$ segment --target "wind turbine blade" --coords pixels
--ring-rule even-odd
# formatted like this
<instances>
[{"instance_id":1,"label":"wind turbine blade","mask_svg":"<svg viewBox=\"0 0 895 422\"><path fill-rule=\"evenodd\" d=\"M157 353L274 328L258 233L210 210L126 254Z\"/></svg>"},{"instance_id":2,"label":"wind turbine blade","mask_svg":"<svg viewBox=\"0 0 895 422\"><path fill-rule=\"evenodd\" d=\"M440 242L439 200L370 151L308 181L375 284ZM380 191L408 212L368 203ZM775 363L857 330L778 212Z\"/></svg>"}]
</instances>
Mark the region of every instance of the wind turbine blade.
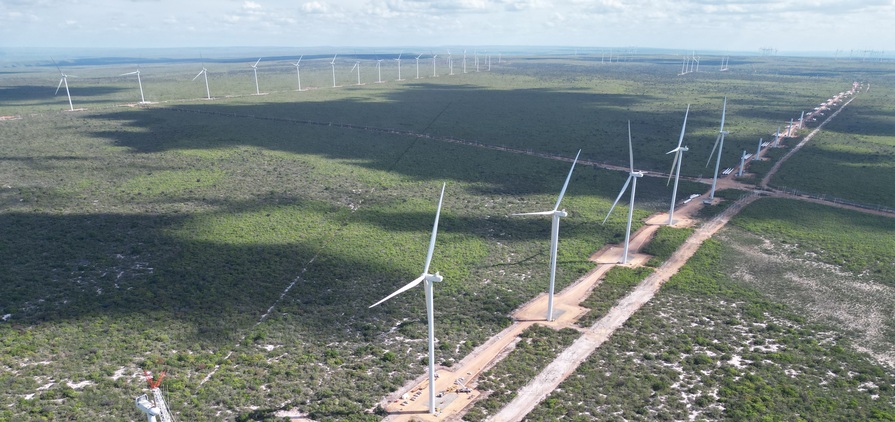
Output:
<instances>
[{"instance_id":1,"label":"wind turbine blade","mask_svg":"<svg viewBox=\"0 0 895 422\"><path fill-rule=\"evenodd\" d=\"M298 65L302 59L303 57L303 55L300 55L300 57L297 62L296 65Z\"/></svg>"},{"instance_id":2,"label":"wind turbine blade","mask_svg":"<svg viewBox=\"0 0 895 422\"><path fill-rule=\"evenodd\" d=\"M666 184L667 187L670 183L670 179L671 179L678 161L678 155L681 153L680 148L676 148L676 149L667 153L668 155L672 152L676 153L674 157L673 161Z\"/></svg>"},{"instance_id":3,"label":"wind turbine blade","mask_svg":"<svg viewBox=\"0 0 895 422\"><path fill-rule=\"evenodd\" d=\"M352 67L350 71L354 71L355 67L356 69L358 65L356 62L353 67Z\"/></svg>"},{"instance_id":4,"label":"wind turbine blade","mask_svg":"<svg viewBox=\"0 0 895 422\"><path fill-rule=\"evenodd\" d=\"M706 166L707 168L710 163L711 159L720 141L722 135L719 133L715 143L709 157L707 162Z\"/></svg>"},{"instance_id":5,"label":"wind turbine blade","mask_svg":"<svg viewBox=\"0 0 895 422\"><path fill-rule=\"evenodd\" d=\"M372 305L367 308L371 308L376 306L414 287L425 279L425 273L384 298Z\"/></svg>"},{"instance_id":6,"label":"wind turbine blade","mask_svg":"<svg viewBox=\"0 0 895 422\"><path fill-rule=\"evenodd\" d=\"M51 61L53 61L54 65L57 69L58 70L59 70L61 74L62 72L58 65L52 57L51 56Z\"/></svg>"},{"instance_id":7,"label":"wind turbine blade","mask_svg":"<svg viewBox=\"0 0 895 422\"><path fill-rule=\"evenodd\" d=\"M64 77L60 79L59 84L55 93L53 94L56 95L57 95L59 90L61 87L65 78Z\"/></svg>"},{"instance_id":8,"label":"wind turbine blade","mask_svg":"<svg viewBox=\"0 0 895 422\"><path fill-rule=\"evenodd\" d=\"M252 67L256 67L260 61L261 59L260 57L253 66L252 64Z\"/></svg>"},{"instance_id":9,"label":"wind turbine blade","mask_svg":"<svg viewBox=\"0 0 895 422\"><path fill-rule=\"evenodd\" d=\"M628 122L628 130L629 146L630 168L630 172L632 173L634 172L633 159L633 150L632 145L631 130L630 119Z\"/></svg>"},{"instance_id":10,"label":"wind turbine blade","mask_svg":"<svg viewBox=\"0 0 895 422\"><path fill-rule=\"evenodd\" d=\"M678 160L678 155L680 154L680 150L685 132L686 125L688 117L689 112L690 104L688 104L687 109L685 113L685 118L682 127L681 133L679 138L679 142L676 149L672 152L676 152L666 185L670 184L671 174L673 173Z\"/></svg>"},{"instance_id":11,"label":"wind turbine blade","mask_svg":"<svg viewBox=\"0 0 895 422\"><path fill-rule=\"evenodd\" d=\"M581 150L579 149L578 153L577 153L566 179L563 186L557 201L553 210L554 211L558 210L559 207L565 193L568 185L577 160L580 155Z\"/></svg>"},{"instance_id":12,"label":"wind turbine blade","mask_svg":"<svg viewBox=\"0 0 895 422\"><path fill-rule=\"evenodd\" d=\"M727 99L725 95L723 105L721 122L720 131L723 132L724 128L725 119L726 113L726 101Z\"/></svg>"},{"instance_id":13,"label":"wind turbine blade","mask_svg":"<svg viewBox=\"0 0 895 422\"><path fill-rule=\"evenodd\" d=\"M542 212L538 212L522 213L516 213L510 215L514 216L520 216L541 215L551 215L556 211L546 211Z\"/></svg>"},{"instance_id":14,"label":"wind turbine blade","mask_svg":"<svg viewBox=\"0 0 895 422\"><path fill-rule=\"evenodd\" d=\"M612 206L601 224L605 224L612 212L619 201L620 199L626 191L627 188L633 176L629 176L620 192Z\"/></svg>"},{"instance_id":15,"label":"wind turbine blade","mask_svg":"<svg viewBox=\"0 0 895 422\"><path fill-rule=\"evenodd\" d=\"M205 72L205 71L204 67L203 70L198 73L192 80L194 81L195 80Z\"/></svg>"},{"instance_id":16,"label":"wind turbine blade","mask_svg":"<svg viewBox=\"0 0 895 422\"><path fill-rule=\"evenodd\" d=\"M438 226L440 214L440 210L441 210L446 183L444 183L442 188L432 232L429 246L424 267L424 275L429 273L429 268L433 254L436 240Z\"/></svg>"},{"instance_id":17,"label":"wind turbine blade","mask_svg":"<svg viewBox=\"0 0 895 422\"><path fill-rule=\"evenodd\" d=\"M123 74L117 75L119 76L123 76L132 75L137 73L137 71L133 71L135 72L131 72Z\"/></svg>"}]
</instances>

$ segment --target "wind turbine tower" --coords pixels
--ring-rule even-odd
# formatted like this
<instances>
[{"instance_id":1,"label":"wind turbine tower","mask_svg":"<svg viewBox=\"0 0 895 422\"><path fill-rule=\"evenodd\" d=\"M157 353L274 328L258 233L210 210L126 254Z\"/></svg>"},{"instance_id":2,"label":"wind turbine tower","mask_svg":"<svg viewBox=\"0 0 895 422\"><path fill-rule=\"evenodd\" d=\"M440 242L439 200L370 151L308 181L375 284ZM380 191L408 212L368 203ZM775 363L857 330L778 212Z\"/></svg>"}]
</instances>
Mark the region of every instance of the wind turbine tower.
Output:
<instances>
[{"instance_id":1,"label":"wind turbine tower","mask_svg":"<svg viewBox=\"0 0 895 422\"><path fill-rule=\"evenodd\" d=\"M667 185L670 181L672 173L675 173L675 184L674 184L670 207L668 224L669 226L673 225L673 216L676 203L676 196L678 188L679 176L683 153L689 150L687 146L682 146L682 141L684 136L690 105L688 104L678 144L676 148L668 152L667 154L675 153L671 171L669 173L669 179Z\"/></svg>"},{"instance_id":2,"label":"wind turbine tower","mask_svg":"<svg viewBox=\"0 0 895 422\"><path fill-rule=\"evenodd\" d=\"M260 91L258 82L257 73L257 66L261 59L260 57L256 62L256 63L251 66L253 69L254 76L256 87L256 94L254 95L260 95Z\"/></svg>"},{"instance_id":3,"label":"wind turbine tower","mask_svg":"<svg viewBox=\"0 0 895 422\"><path fill-rule=\"evenodd\" d=\"M202 70L193 78L193 82L194 81L200 76L204 75L204 78L206 87L207 99L209 100L213 99L210 96L210 91L207 76L207 70L204 66L204 63Z\"/></svg>"},{"instance_id":4,"label":"wind turbine tower","mask_svg":"<svg viewBox=\"0 0 895 422\"><path fill-rule=\"evenodd\" d=\"M467 50L464 50L463 57L463 73L466 74L467 72Z\"/></svg>"},{"instance_id":5,"label":"wind turbine tower","mask_svg":"<svg viewBox=\"0 0 895 422\"><path fill-rule=\"evenodd\" d=\"M54 64L57 68L61 74L61 78L59 84L57 85L57 89L54 95L57 95L60 89L64 84L67 96L70 107L70 111L74 111L74 110L70 94L69 88L67 84L67 77L71 76L74 77L73 75L67 75L63 72L61 70L53 59Z\"/></svg>"},{"instance_id":6,"label":"wind turbine tower","mask_svg":"<svg viewBox=\"0 0 895 422\"><path fill-rule=\"evenodd\" d=\"M401 57L403 53L403 50L396 59L398 67L398 76L397 81L403 81L403 79L401 77Z\"/></svg>"},{"instance_id":7,"label":"wind turbine tower","mask_svg":"<svg viewBox=\"0 0 895 422\"><path fill-rule=\"evenodd\" d=\"M712 185L709 198L709 202L713 200L715 191L723 146L724 138L729 132L724 131L724 125L726 113L726 96L724 96L724 106L723 104L721 123L718 136L709 157L706 167L707 168L716 149L718 152Z\"/></svg>"},{"instance_id":8,"label":"wind turbine tower","mask_svg":"<svg viewBox=\"0 0 895 422\"><path fill-rule=\"evenodd\" d=\"M548 296L548 308L546 318L548 322L554 320L553 312L554 287L556 267L559 226L560 218L565 217L569 214L564 210L558 210L568 185L576 163L581 151L579 150L574 160L553 210L541 212L523 213L512 214L515 216L540 215L548 215L552 216L551 236L550 247L550 272Z\"/></svg>"},{"instance_id":9,"label":"wind turbine tower","mask_svg":"<svg viewBox=\"0 0 895 422\"><path fill-rule=\"evenodd\" d=\"M407 284L369 307L372 308L414 287L422 282L424 285L427 312L428 328L428 343L429 412L435 414L435 371L434 348L434 316L433 283L439 282L443 281L443 277L437 272L434 274L429 273L429 269L434 249L437 233L439 218L443 200L445 185L443 185L439 201L424 267L423 273L417 278Z\"/></svg>"},{"instance_id":10,"label":"wind turbine tower","mask_svg":"<svg viewBox=\"0 0 895 422\"><path fill-rule=\"evenodd\" d=\"M141 99L140 104L147 104L147 103L144 96L141 79L140 75L140 71L139 69L136 71L127 73L119 75L120 76L125 76L132 75L136 74L137 76L139 88L140 89Z\"/></svg>"},{"instance_id":11,"label":"wind turbine tower","mask_svg":"<svg viewBox=\"0 0 895 422\"><path fill-rule=\"evenodd\" d=\"M355 85L362 85L360 81L360 65L359 67L360 61L356 61L354 65L351 70L352 71L354 71L356 67L357 71L357 84Z\"/></svg>"},{"instance_id":12,"label":"wind turbine tower","mask_svg":"<svg viewBox=\"0 0 895 422\"><path fill-rule=\"evenodd\" d=\"M477 50L474 50L474 60L476 72L479 72L479 62L477 52Z\"/></svg>"},{"instance_id":13,"label":"wind turbine tower","mask_svg":"<svg viewBox=\"0 0 895 422\"><path fill-rule=\"evenodd\" d=\"M296 67L298 84L298 91L302 91L301 85L300 72L300 61L302 60L303 56L304 55L301 55L297 62L293 65Z\"/></svg>"},{"instance_id":14,"label":"wind turbine tower","mask_svg":"<svg viewBox=\"0 0 895 422\"><path fill-rule=\"evenodd\" d=\"M799 127L800 131L803 127L804 117L804 111L801 112Z\"/></svg>"},{"instance_id":15,"label":"wind turbine tower","mask_svg":"<svg viewBox=\"0 0 895 422\"><path fill-rule=\"evenodd\" d=\"M741 157L740 167L738 172L737 177L742 177L744 170L746 156L747 154L745 150L743 150Z\"/></svg>"},{"instance_id":16,"label":"wind turbine tower","mask_svg":"<svg viewBox=\"0 0 895 422\"><path fill-rule=\"evenodd\" d=\"M174 422L174 419L169 410L159 386L166 373L162 372L157 380L154 380L150 372L144 371L153 398L151 401L146 394L140 396L135 399L136 407L147 415L148 422Z\"/></svg>"},{"instance_id":17,"label":"wind turbine tower","mask_svg":"<svg viewBox=\"0 0 895 422\"><path fill-rule=\"evenodd\" d=\"M334 66L335 68L335 60L337 56L337 54L335 54L331 62L333 86L334 88L338 86L336 86L335 72Z\"/></svg>"},{"instance_id":18,"label":"wind turbine tower","mask_svg":"<svg viewBox=\"0 0 895 422\"><path fill-rule=\"evenodd\" d=\"M633 181L631 192L628 215L626 233L624 244L623 256L620 263L625 265L628 261L628 253L633 214L637 179L643 177L643 173L634 171L633 160L633 152L631 136L630 121L628 121L629 143L630 171L627 179L615 201L601 224L605 224L618 202L626 191L629 184Z\"/></svg>"},{"instance_id":19,"label":"wind turbine tower","mask_svg":"<svg viewBox=\"0 0 895 422\"><path fill-rule=\"evenodd\" d=\"M419 61L422 54L421 54L417 56L415 60L416 60L416 79L420 79L419 74Z\"/></svg>"},{"instance_id":20,"label":"wind turbine tower","mask_svg":"<svg viewBox=\"0 0 895 422\"><path fill-rule=\"evenodd\" d=\"M383 83L382 79L381 78L381 65L382 59L378 59L377 62L378 81L377 83Z\"/></svg>"},{"instance_id":21,"label":"wind turbine tower","mask_svg":"<svg viewBox=\"0 0 895 422\"><path fill-rule=\"evenodd\" d=\"M448 60L450 73L448 73L452 76L454 75L453 70L452 54L451 53L449 49L448 51Z\"/></svg>"},{"instance_id":22,"label":"wind turbine tower","mask_svg":"<svg viewBox=\"0 0 895 422\"><path fill-rule=\"evenodd\" d=\"M760 156L762 144L763 142L763 138L760 138L758 142L758 144L754 160L760 160Z\"/></svg>"},{"instance_id":23,"label":"wind turbine tower","mask_svg":"<svg viewBox=\"0 0 895 422\"><path fill-rule=\"evenodd\" d=\"M437 56L437 54L433 54L432 60L433 66L433 77L437 77L436 65L437 61L436 62Z\"/></svg>"},{"instance_id":24,"label":"wind turbine tower","mask_svg":"<svg viewBox=\"0 0 895 422\"><path fill-rule=\"evenodd\" d=\"M780 128L778 125L778 128L775 134L775 138L773 143L773 147L777 147L779 142L780 136Z\"/></svg>"}]
</instances>

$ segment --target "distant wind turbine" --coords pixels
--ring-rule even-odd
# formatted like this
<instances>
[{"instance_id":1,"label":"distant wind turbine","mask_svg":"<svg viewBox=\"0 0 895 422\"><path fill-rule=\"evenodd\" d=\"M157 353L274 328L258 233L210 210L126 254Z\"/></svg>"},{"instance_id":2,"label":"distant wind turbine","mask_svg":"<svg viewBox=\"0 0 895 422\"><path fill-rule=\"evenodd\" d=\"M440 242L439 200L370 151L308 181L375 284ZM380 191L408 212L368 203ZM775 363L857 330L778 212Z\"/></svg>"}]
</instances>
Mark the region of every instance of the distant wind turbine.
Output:
<instances>
[{"instance_id":1,"label":"distant wind turbine","mask_svg":"<svg viewBox=\"0 0 895 422\"><path fill-rule=\"evenodd\" d=\"M383 83L382 79L381 78L381 65L382 59L377 59L377 65L378 79L377 83Z\"/></svg>"},{"instance_id":2,"label":"distant wind turbine","mask_svg":"<svg viewBox=\"0 0 895 422\"><path fill-rule=\"evenodd\" d=\"M140 104L146 104L146 103L143 91L141 79L140 75L140 71L139 69L135 71L119 75L120 76L125 76L132 75L136 74L137 76L139 88L140 89L141 99Z\"/></svg>"},{"instance_id":3,"label":"distant wind turbine","mask_svg":"<svg viewBox=\"0 0 895 422\"><path fill-rule=\"evenodd\" d=\"M467 72L467 65L466 67L467 61L467 50L464 50L463 57L463 73L466 74Z\"/></svg>"},{"instance_id":4,"label":"distant wind turbine","mask_svg":"<svg viewBox=\"0 0 895 422\"><path fill-rule=\"evenodd\" d=\"M67 78L70 76L73 77L77 77L72 75L66 75L61 69L52 58L54 64L61 74L61 78L59 84L57 85L57 89L54 95L57 95L60 89L64 84L68 100L70 107L70 111L74 111L69 89L67 82Z\"/></svg>"},{"instance_id":5,"label":"distant wind turbine","mask_svg":"<svg viewBox=\"0 0 895 422\"><path fill-rule=\"evenodd\" d=\"M450 73L448 73L452 76L453 74L454 76L453 69L452 55L449 49L448 51L448 60Z\"/></svg>"},{"instance_id":6,"label":"distant wind turbine","mask_svg":"<svg viewBox=\"0 0 895 422\"><path fill-rule=\"evenodd\" d=\"M436 62L437 54L433 54L432 60L433 64L433 77L437 77L436 65L437 61Z\"/></svg>"},{"instance_id":7,"label":"distant wind turbine","mask_svg":"<svg viewBox=\"0 0 895 422\"><path fill-rule=\"evenodd\" d=\"M397 59L394 59L397 61L398 69L398 76L397 81L403 81L403 79L401 77L401 57L403 53L403 50L399 55Z\"/></svg>"},{"instance_id":8,"label":"distant wind turbine","mask_svg":"<svg viewBox=\"0 0 895 422\"><path fill-rule=\"evenodd\" d=\"M359 67L360 61L356 61L351 71L354 71L356 67L357 71L357 85L361 85L360 78L360 65Z\"/></svg>"},{"instance_id":9,"label":"distant wind turbine","mask_svg":"<svg viewBox=\"0 0 895 422\"><path fill-rule=\"evenodd\" d=\"M429 269L433 254L436 240L439 218L443 200L445 185L443 185L439 201L424 267L423 273L417 278L402 287L369 307L372 308L414 287L422 282L424 285L427 312L428 328L428 357L429 399L429 412L435 414L435 371L434 348L434 314L433 283L439 282L443 281L443 277L437 272L434 274L429 273Z\"/></svg>"},{"instance_id":10,"label":"distant wind turbine","mask_svg":"<svg viewBox=\"0 0 895 422\"><path fill-rule=\"evenodd\" d=\"M416 79L419 79L419 61L422 54L421 54L417 56L415 60L416 60Z\"/></svg>"},{"instance_id":11,"label":"distant wind turbine","mask_svg":"<svg viewBox=\"0 0 895 422\"><path fill-rule=\"evenodd\" d=\"M337 56L337 54L335 54L331 62L332 72L333 87L335 88L336 87L335 70L335 60Z\"/></svg>"},{"instance_id":12,"label":"distant wind turbine","mask_svg":"<svg viewBox=\"0 0 895 422\"><path fill-rule=\"evenodd\" d=\"M671 180L672 173L675 173L675 184L674 184L669 213L668 226L673 225L673 216L676 203L676 194L677 194L680 171L683 153L689 150L687 146L682 146L690 105L688 104L678 144L676 148L668 152L667 154L675 153L675 155L667 184Z\"/></svg>"},{"instance_id":13,"label":"distant wind turbine","mask_svg":"<svg viewBox=\"0 0 895 422\"><path fill-rule=\"evenodd\" d=\"M207 70L204 65L204 62L203 65L202 69L192 80L194 81L200 76L204 75L204 79L206 87L207 99L211 99L210 95L210 91L207 76Z\"/></svg>"},{"instance_id":14,"label":"distant wind turbine","mask_svg":"<svg viewBox=\"0 0 895 422\"><path fill-rule=\"evenodd\" d=\"M612 206L601 224L605 224L618 202L626 191L629 184L633 181L630 199L629 208L623 254L621 263L626 264L628 260L628 253L634 206L636 189L636 179L643 177L643 173L634 170L633 161L633 150L631 136L630 120L628 123L629 152L630 160L630 170L629 175L620 192Z\"/></svg>"},{"instance_id":15,"label":"distant wind turbine","mask_svg":"<svg viewBox=\"0 0 895 422\"><path fill-rule=\"evenodd\" d=\"M300 61L302 60L303 56L304 55L301 55L297 62L293 65L296 67L298 84L298 91L302 91L301 85L300 72Z\"/></svg>"},{"instance_id":16,"label":"distant wind turbine","mask_svg":"<svg viewBox=\"0 0 895 422\"><path fill-rule=\"evenodd\" d=\"M724 131L724 127L726 112L726 95L724 98L724 103L722 111L721 123L718 136L708 159L706 166L707 168L716 149L718 152L712 185L709 198L709 201L713 200L716 187L717 180L724 140L725 136L730 132Z\"/></svg>"},{"instance_id":17,"label":"distant wind turbine","mask_svg":"<svg viewBox=\"0 0 895 422\"><path fill-rule=\"evenodd\" d=\"M260 63L261 58L259 58L256 62L256 63L251 66L253 69L254 76L256 87L256 95L260 95L260 91L258 82L257 73L257 68L259 61Z\"/></svg>"},{"instance_id":18,"label":"distant wind turbine","mask_svg":"<svg viewBox=\"0 0 895 422\"><path fill-rule=\"evenodd\" d=\"M542 215L548 215L552 216L551 236L550 245L550 272L548 296L548 308L546 317L547 321L553 321L553 309L554 289L557 255L559 228L560 218L565 217L568 215L565 209L559 211L559 207L564 196L576 163L581 151L579 150L575 158L565 181L553 210L541 212L521 213L511 214L515 216Z\"/></svg>"}]
</instances>

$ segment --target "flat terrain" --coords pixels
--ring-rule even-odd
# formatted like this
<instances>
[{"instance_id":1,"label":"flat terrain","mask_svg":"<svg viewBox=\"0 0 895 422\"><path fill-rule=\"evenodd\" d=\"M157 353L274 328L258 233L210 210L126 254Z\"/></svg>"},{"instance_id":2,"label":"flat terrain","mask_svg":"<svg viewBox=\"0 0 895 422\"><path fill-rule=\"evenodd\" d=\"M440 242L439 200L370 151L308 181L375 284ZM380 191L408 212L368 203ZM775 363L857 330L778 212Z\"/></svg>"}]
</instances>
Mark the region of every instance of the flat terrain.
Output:
<instances>
[{"instance_id":1,"label":"flat terrain","mask_svg":"<svg viewBox=\"0 0 895 422\"><path fill-rule=\"evenodd\" d=\"M448 381L483 370L491 359L474 362L475 351L490 347L493 336L544 313L539 297L546 287L548 220L510 218L511 213L548 209L555 200L570 159L580 147L585 162L576 169L563 204L571 215L562 221L557 289L569 291L557 329L569 324L605 264L590 261L595 250L615 254L624 230L624 213L616 212L605 225L599 225L626 176L614 169L627 164L626 120L633 122L636 167L654 176L667 172L686 104L692 103L679 199L705 190L706 161L716 134L721 100L727 94L729 135L722 158L727 167L773 128L872 72L851 61L820 73L811 59L745 59L742 68L677 77L669 58L655 57L603 67L589 59L516 57L488 72L357 86L339 72L340 88L329 88L329 64L313 57L302 71L304 91L294 91L295 69L276 63L259 75L265 96L253 96L251 73L240 63L208 60L212 100L203 100L204 88L189 80L198 70L190 63L155 64L141 68L150 106L134 106L135 83L115 77L131 67L61 61L66 71L82 77L72 87L73 113L64 97L51 96L58 72L44 64L0 73L0 217L8 231L0 243L5 259L0 266L0 420L137 419L132 399L146 391L141 369L169 371L164 385L171 407L182 420L261 420L283 410L318 420L380 420L376 404L424 373L425 328L422 292L410 292L371 311L366 307L420 273L440 183L448 184L433 267L446 277L435 289L437 356ZM638 185L635 231L649 215L667 209L670 192L664 177L645 177ZM754 174L724 185L743 188L768 171L757 166ZM857 98L838 118L857 105L874 111L884 102ZM768 152L768 168L799 138ZM809 193L824 194L824 184L815 184ZM838 144L823 132L815 140ZM886 90L874 81L870 93Z\"/></svg>"}]
</instances>

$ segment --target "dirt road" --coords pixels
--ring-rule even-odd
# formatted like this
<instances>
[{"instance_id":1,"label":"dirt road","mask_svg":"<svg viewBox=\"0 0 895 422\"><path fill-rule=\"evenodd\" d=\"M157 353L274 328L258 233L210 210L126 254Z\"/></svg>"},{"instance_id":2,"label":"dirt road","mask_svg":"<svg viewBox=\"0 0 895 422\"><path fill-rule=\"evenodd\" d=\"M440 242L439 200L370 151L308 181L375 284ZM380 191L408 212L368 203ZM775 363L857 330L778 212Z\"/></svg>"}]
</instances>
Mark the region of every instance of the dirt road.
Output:
<instances>
[{"instance_id":1,"label":"dirt road","mask_svg":"<svg viewBox=\"0 0 895 422\"><path fill-rule=\"evenodd\" d=\"M737 201L712 220L695 231L681 247L664 263L608 312L606 316L595 323L581 337L562 353L526 386L520 389L515 399L489 420L497 422L520 420L533 409L564 380L573 373L582 362L602 344L638 310L653 297L660 287L684 265L704 241L713 235L728 222L730 218L746 205L759 198L755 193Z\"/></svg>"}]
</instances>

